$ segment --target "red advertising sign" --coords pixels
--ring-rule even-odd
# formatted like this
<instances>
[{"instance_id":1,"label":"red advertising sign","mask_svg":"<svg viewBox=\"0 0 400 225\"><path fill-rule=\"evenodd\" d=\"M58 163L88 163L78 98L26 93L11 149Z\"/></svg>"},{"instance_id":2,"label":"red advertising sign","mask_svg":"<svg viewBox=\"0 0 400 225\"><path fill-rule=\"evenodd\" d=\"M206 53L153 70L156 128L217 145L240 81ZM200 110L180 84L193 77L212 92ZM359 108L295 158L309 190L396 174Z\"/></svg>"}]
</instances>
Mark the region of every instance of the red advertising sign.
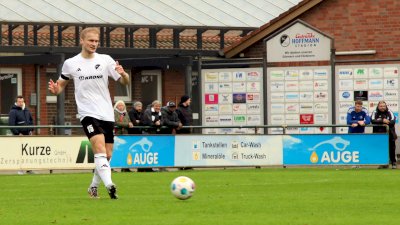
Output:
<instances>
[{"instance_id":1,"label":"red advertising sign","mask_svg":"<svg viewBox=\"0 0 400 225\"><path fill-rule=\"evenodd\" d=\"M218 104L218 94L205 94L205 104Z\"/></svg>"},{"instance_id":2,"label":"red advertising sign","mask_svg":"<svg viewBox=\"0 0 400 225\"><path fill-rule=\"evenodd\" d=\"M300 124L314 124L314 114L300 114Z\"/></svg>"}]
</instances>

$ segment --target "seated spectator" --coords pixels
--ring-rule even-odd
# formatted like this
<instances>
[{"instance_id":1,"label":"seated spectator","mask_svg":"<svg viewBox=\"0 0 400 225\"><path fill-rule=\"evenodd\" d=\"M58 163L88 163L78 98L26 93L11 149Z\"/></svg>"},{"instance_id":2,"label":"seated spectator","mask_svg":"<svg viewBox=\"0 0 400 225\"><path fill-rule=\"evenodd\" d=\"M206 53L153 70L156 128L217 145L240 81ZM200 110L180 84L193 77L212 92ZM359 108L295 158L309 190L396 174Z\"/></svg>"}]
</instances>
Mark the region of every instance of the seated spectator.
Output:
<instances>
[{"instance_id":1,"label":"seated spectator","mask_svg":"<svg viewBox=\"0 0 400 225\"><path fill-rule=\"evenodd\" d=\"M130 120L128 114L126 110L126 106L124 102L125 101L120 100L116 102L114 106L115 126L115 133L116 135L121 134L127 134L128 132L128 128L132 128L133 127L133 123Z\"/></svg>"},{"instance_id":2,"label":"seated spectator","mask_svg":"<svg viewBox=\"0 0 400 225\"><path fill-rule=\"evenodd\" d=\"M128 129L133 127L133 125L129 118L124 101L120 100L115 103L114 107L115 127L114 131L115 135L127 134L128 133ZM131 172L129 168L123 168L122 167L121 172Z\"/></svg>"},{"instance_id":3,"label":"seated spectator","mask_svg":"<svg viewBox=\"0 0 400 225\"><path fill-rule=\"evenodd\" d=\"M161 133L166 134L176 134L176 130L178 130L182 128L182 124L180 121L176 112L176 105L174 102L170 101L171 102L168 102L166 106L161 109L163 122L163 126L167 126L161 130Z\"/></svg>"},{"instance_id":4,"label":"seated spectator","mask_svg":"<svg viewBox=\"0 0 400 225\"><path fill-rule=\"evenodd\" d=\"M147 128L142 132L145 134L156 134L160 133L160 129L163 123L162 122L161 103L160 101L156 100L152 102L151 106L147 108L143 114L142 120L142 124L145 126L150 126L154 128Z\"/></svg>"},{"instance_id":5,"label":"seated spectator","mask_svg":"<svg viewBox=\"0 0 400 225\"><path fill-rule=\"evenodd\" d=\"M140 128L135 128L135 126L143 126L142 121L142 115L143 115L142 111L143 105L140 101L136 101L133 106L133 107L129 112L129 117L130 119L133 124L133 128L129 128L128 131L129 134L142 134L142 129Z\"/></svg>"}]
</instances>

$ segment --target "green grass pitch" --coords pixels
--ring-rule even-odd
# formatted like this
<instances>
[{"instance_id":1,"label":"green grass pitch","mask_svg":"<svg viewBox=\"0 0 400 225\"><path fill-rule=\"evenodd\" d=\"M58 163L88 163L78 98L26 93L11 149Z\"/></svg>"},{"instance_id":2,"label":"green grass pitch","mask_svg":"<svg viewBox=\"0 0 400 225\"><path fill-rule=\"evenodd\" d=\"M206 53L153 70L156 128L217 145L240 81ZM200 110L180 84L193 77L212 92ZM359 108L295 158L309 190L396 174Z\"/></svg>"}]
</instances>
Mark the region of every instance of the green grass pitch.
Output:
<instances>
[{"instance_id":1,"label":"green grass pitch","mask_svg":"<svg viewBox=\"0 0 400 225\"><path fill-rule=\"evenodd\" d=\"M83 225L88 224L105 224L176 225L180 224L219 225L245 224L298 225L366 225L399 224L400 197L400 170L380 170L369 168L354 169L346 168L266 168L258 169L247 168L243 169L224 169L164 172L152 173L113 173L113 181L118 185L119 200L110 200L104 187L100 188L100 199L89 199L86 190L92 177L90 173L17 175L0 175L1 188L0 195L0 225L28 224L32 225L73 224ZM172 180L179 175L189 176L196 182L196 190L192 198L184 201L176 199L171 195L169 187Z\"/></svg>"}]
</instances>

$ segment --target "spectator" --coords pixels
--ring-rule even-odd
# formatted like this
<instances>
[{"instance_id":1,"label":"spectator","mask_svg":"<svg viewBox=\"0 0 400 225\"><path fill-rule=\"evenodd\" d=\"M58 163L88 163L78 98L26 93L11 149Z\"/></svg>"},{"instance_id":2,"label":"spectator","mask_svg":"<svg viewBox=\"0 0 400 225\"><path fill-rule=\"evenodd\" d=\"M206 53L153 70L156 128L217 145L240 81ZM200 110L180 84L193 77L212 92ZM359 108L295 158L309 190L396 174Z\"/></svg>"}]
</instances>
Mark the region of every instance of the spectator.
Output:
<instances>
[{"instance_id":1,"label":"spectator","mask_svg":"<svg viewBox=\"0 0 400 225\"><path fill-rule=\"evenodd\" d=\"M161 102L157 100L156 100L152 102L152 104L145 111L142 118L142 122L144 126L150 126L153 128L146 128L143 132L143 133L148 134L156 134L160 133L160 129L162 125L162 114L160 110L161 110Z\"/></svg>"},{"instance_id":2,"label":"spectator","mask_svg":"<svg viewBox=\"0 0 400 225\"><path fill-rule=\"evenodd\" d=\"M131 134L142 134L142 129L140 128L135 128L135 126L143 126L142 121L142 111L143 105L140 101L136 101L133 106L132 110L129 111L129 115L130 119L134 126L133 128L128 129L128 133Z\"/></svg>"},{"instance_id":3,"label":"spectator","mask_svg":"<svg viewBox=\"0 0 400 225\"><path fill-rule=\"evenodd\" d=\"M185 95L183 96L182 96L179 104L177 109L176 110L177 115L183 126L191 126L193 121L193 117L191 107L190 109L191 99L189 96ZM191 133L191 129L189 128L184 128L177 130L177 133L180 134L186 134Z\"/></svg>"},{"instance_id":4,"label":"spectator","mask_svg":"<svg viewBox=\"0 0 400 225\"><path fill-rule=\"evenodd\" d=\"M114 108L115 128L115 134L127 134L128 132L128 128L132 128L133 126L133 124L130 120L128 114L126 110L126 106L124 102L125 101L120 100L115 103Z\"/></svg>"},{"instance_id":5,"label":"spectator","mask_svg":"<svg viewBox=\"0 0 400 225\"><path fill-rule=\"evenodd\" d=\"M182 124L180 121L176 112L176 104L173 102L171 101L167 103L166 106L161 109L163 121L163 126L167 126L166 127L161 130L161 133L166 134L175 134L178 130L182 128Z\"/></svg>"},{"instance_id":6,"label":"spectator","mask_svg":"<svg viewBox=\"0 0 400 225\"><path fill-rule=\"evenodd\" d=\"M365 131L365 125L370 124L370 118L368 114L368 110L364 107L362 106L363 102L359 100L355 101L355 106L350 107L347 113L347 124L350 125L348 133L364 133Z\"/></svg>"},{"instance_id":7,"label":"spectator","mask_svg":"<svg viewBox=\"0 0 400 225\"><path fill-rule=\"evenodd\" d=\"M26 126L33 125L33 119L31 113L27 107L26 108L23 96L17 96L16 99L15 105L12 106L11 109L9 113L9 125L12 126ZM15 135L32 135L33 128L11 128L11 132Z\"/></svg>"},{"instance_id":8,"label":"spectator","mask_svg":"<svg viewBox=\"0 0 400 225\"><path fill-rule=\"evenodd\" d=\"M133 127L133 123L130 120L128 114L126 110L126 106L124 102L125 101L120 100L115 103L114 108L115 126L114 131L115 135L119 135L126 134L128 133L128 129ZM122 167L121 172L131 172L129 168L123 168ZM112 171L114 171L113 168Z\"/></svg>"},{"instance_id":9,"label":"spectator","mask_svg":"<svg viewBox=\"0 0 400 225\"><path fill-rule=\"evenodd\" d=\"M33 125L33 119L31 113L27 107L26 108L23 96L18 96L16 97L16 101L14 105L12 106L10 111L9 114L9 121L8 121L10 126L24 126ZM32 135L33 129L31 128L11 128L11 131L13 135ZM31 174L35 173L31 170L27 170L26 173ZM20 170L17 174L24 174L24 171Z\"/></svg>"},{"instance_id":10,"label":"spectator","mask_svg":"<svg viewBox=\"0 0 400 225\"><path fill-rule=\"evenodd\" d=\"M390 109L389 110L385 101L380 101L378 104L377 109L372 112L371 116L371 120L372 124L388 125L389 127L389 155L390 161L392 165L392 169L396 169L397 168L396 161L396 154L395 152L396 148L396 144L395 142L397 138L397 135L395 129L395 122L396 118L393 113ZM373 133L386 133L386 127L384 126L374 126L373 129ZM379 168L388 168L384 166L382 167Z\"/></svg>"}]
</instances>

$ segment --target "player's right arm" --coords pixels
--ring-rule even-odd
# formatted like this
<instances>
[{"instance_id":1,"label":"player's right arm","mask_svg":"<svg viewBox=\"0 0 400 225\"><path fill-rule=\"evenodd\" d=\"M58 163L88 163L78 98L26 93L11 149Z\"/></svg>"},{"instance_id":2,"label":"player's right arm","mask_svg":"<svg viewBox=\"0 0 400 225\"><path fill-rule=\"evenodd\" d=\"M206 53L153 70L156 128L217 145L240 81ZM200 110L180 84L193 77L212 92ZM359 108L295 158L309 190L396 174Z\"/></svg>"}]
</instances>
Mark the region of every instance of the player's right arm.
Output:
<instances>
[{"instance_id":1,"label":"player's right arm","mask_svg":"<svg viewBox=\"0 0 400 225\"><path fill-rule=\"evenodd\" d=\"M66 80L60 79L55 82L51 79L50 78L49 84L48 82L49 86L48 88L51 93L57 95L61 93L64 89L66 85L67 85L69 80Z\"/></svg>"}]
</instances>

